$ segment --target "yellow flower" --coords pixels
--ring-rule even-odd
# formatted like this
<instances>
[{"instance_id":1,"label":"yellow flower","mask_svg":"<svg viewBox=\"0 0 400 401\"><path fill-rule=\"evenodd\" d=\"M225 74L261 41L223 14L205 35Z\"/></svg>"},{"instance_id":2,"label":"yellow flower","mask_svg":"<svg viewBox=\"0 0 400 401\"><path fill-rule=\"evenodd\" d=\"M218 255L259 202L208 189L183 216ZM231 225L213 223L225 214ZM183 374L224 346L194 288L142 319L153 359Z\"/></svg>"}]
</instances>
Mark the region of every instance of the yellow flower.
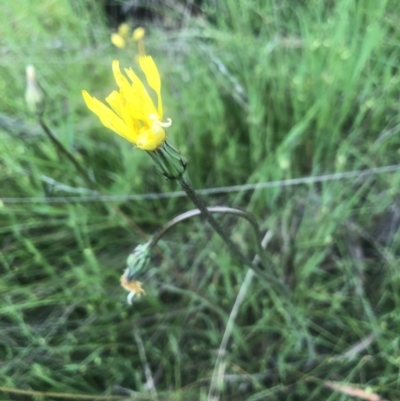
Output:
<instances>
[{"instance_id":1,"label":"yellow flower","mask_svg":"<svg viewBox=\"0 0 400 401\"><path fill-rule=\"evenodd\" d=\"M153 151L157 149L164 143L166 136L164 128L171 126L171 119L167 119L167 122L162 122L163 112L161 94L161 82L158 70L151 56L143 56L139 58L140 66L146 77L149 87L154 90L157 96L157 108L154 104L150 96L143 83L131 68L125 70L126 75L128 76L132 83L122 74L119 65L119 61L113 60L112 67L115 80L120 91L114 91L105 99L111 109L97 99L89 95L87 91L83 90L82 94L88 108L98 116L103 125L134 144L139 148L149 151Z\"/></svg>"}]
</instances>

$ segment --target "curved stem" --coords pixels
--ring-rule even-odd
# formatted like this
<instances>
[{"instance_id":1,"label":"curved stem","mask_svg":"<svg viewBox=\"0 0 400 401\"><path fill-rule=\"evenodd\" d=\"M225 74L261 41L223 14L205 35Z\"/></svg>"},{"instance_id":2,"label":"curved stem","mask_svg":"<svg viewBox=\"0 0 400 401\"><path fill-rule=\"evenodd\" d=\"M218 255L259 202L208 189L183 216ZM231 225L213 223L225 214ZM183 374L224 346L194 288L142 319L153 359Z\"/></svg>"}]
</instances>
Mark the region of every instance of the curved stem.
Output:
<instances>
[{"instance_id":1,"label":"curved stem","mask_svg":"<svg viewBox=\"0 0 400 401\"><path fill-rule=\"evenodd\" d=\"M249 213L239 209L221 206L216 206L214 207L206 207L207 212L210 216L213 213L224 213L238 216L247 220L253 227L258 248L262 250L262 252L256 260L256 264L254 261L247 263L254 272L268 280L270 280L278 285L283 291L285 295L290 295L284 283L273 275L260 269L258 265L265 250L262 245L261 235L256 221L253 216ZM149 247L153 248L161 238L170 228L183 221L202 214L204 213L199 209L195 209L179 215L165 224L155 232L149 242Z\"/></svg>"},{"instance_id":2,"label":"curved stem","mask_svg":"<svg viewBox=\"0 0 400 401\"><path fill-rule=\"evenodd\" d=\"M208 397L208 401L219 401L220 389L224 379L225 370L226 366L225 361L228 344L231 337L235 322L241 306L245 299L252 280L256 273L261 274L264 278L266 274L258 269L258 265L260 262L260 255L256 255L252 262L252 266L247 272L245 278L242 283L238 294L230 314L218 352L210 385ZM271 237L269 231L261 240L261 235L256 221L250 213L239 209L222 206L206 207L208 213L221 213L234 215L246 219L251 225L254 231L259 248L264 252L265 248ZM183 221L202 214L201 209L194 209L179 215L165 224L155 232L149 242L150 248L153 248L167 231L176 225ZM285 285L274 277L267 277L279 283L281 289L288 295L288 291Z\"/></svg>"},{"instance_id":3,"label":"curved stem","mask_svg":"<svg viewBox=\"0 0 400 401\"><path fill-rule=\"evenodd\" d=\"M256 221L253 216L249 213L245 211L239 209L222 206L216 206L214 207L207 207L208 213L220 213L236 215L245 219L250 223L253 228L256 238L258 246L264 251L261 245L261 235ZM154 247L164 234L171 228L177 224L183 221L202 214L201 209L194 209L177 216L168 222L154 233L150 241L150 247Z\"/></svg>"}]
</instances>

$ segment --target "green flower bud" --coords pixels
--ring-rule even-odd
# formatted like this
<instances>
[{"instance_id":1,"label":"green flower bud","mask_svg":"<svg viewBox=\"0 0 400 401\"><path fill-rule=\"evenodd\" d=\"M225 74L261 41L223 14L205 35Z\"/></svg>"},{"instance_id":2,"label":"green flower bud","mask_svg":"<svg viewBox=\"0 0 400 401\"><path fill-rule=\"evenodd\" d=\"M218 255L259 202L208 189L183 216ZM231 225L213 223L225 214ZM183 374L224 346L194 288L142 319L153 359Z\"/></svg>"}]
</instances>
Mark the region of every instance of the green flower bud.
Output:
<instances>
[{"instance_id":1,"label":"green flower bud","mask_svg":"<svg viewBox=\"0 0 400 401\"><path fill-rule=\"evenodd\" d=\"M147 152L154 161L159 172L163 174L167 179L180 179L184 172L185 172L187 163L185 158L174 148L166 141L159 147L159 148L153 151L149 151Z\"/></svg>"}]
</instances>

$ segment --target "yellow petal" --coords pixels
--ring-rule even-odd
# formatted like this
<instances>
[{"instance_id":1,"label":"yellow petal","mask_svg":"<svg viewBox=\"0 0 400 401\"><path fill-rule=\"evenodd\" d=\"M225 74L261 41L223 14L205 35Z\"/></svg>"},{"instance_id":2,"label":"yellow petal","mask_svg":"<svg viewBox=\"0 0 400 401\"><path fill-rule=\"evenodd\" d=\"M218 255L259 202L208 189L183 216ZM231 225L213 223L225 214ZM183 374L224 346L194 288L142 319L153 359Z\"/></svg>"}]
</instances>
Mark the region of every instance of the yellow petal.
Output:
<instances>
[{"instance_id":1,"label":"yellow petal","mask_svg":"<svg viewBox=\"0 0 400 401\"><path fill-rule=\"evenodd\" d=\"M112 68L115 80L117 84L120 89L121 94L123 91L124 96L131 104L135 106L133 112L140 112L141 115L143 106L139 103L141 102L137 99L137 90L138 88L141 92L142 86L144 90L145 89L139 78L136 77L138 81L135 83L134 87L130 84L128 80L122 73L120 69L119 62L118 60L114 60L112 64Z\"/></svg>"},{"instance_id":2,"label":"yellow petal","mask_svg":"<svg viewBox=\"0 0 400 401\"><path fill-rule=\"evenodd\" d=\"M124 96L120 93L113 91L106 99L106 101L118 116L121 117L130 130L130 141L136 144L137 135L141 127L134 114L135 113L131 113L131 108Z\"/></svg>"},{"instance_id":3,"label":"yellow petal","mask_svg":"<svg viewBox=\"0 0 400 401\"><path fill-rule=\"evenodd\" d=\"M122 118L123 118L122 108L120 94L116 91L114 91L105 99L106 101L117 115Z\"/></svg>"},{"instance_id":4,"label":"yellow petal","mask_svg":"<svg viewBox=\"0 0 400 401\"><path fill-rule=\"evenodd\" d=\"M147 81L149 85L157 94L158 108L159 119L162 120L163 114L161 95L161 82L159 73L156 65L154 61L151 56L143 56L139 58L139 62L140 66L146 77Z\"/></svg>"},{"instance_id":5,"label":"yellow petal","mask_svg":"<svg viewBox=\"0 0 400 401\"><path fill-rule=\"evenodd\" d=\"M116 33L113 33L111 36L111 41L113 45L119 48L124 48L125 46L125 41L123 37Z\"/></svg>"},{"instance_id":6,"label":"yellow petal","mask_svg":"<svg viewBox=\"0 0 400 401\"><path fill-rule=\"evenodd\" d=\"M105 127L110 129L119 135L132 142L131 139L132 135L129 129L122 119L117 116L114 112L97 99L89 95L87 91L83 90L82 94L87 106L93 113L97 115L101 122Z\"/></svg>"},{"instance_id":7,"label":"yellow petal","mask_svg":"<svg viewBox=\"0 0 400 401\"><path fill-rule=\"evenodd\" d=\"M122 73L120 69L119 62L118 60L113 60L112 65L112 69L115 80L119 88L123 88L130 87L129 81L126 78Z\"/></svg>"},{"instance_id":8,"label":"yellow petal","mask_svg":"<svg viewBox=\"0 0 400 401\"><path fill-rule=\"evenodd\" d=\"M157 92L159 92L161 87L161 83L159 73L156 65L153 60L151 56L141 56L143 57L139 57L139 60L140 66L146 76L146 78L150 87Z\"/></svg>"},{"instance_id":9,"label":"yellow petal","mask_svg":"<svg viewBox=\"0 0 400 401\"><path fill-rule=\"evenodd\" d=\"M121 108L122 116L126 122L127 121L125 117L128 114L137 119L146 120L147 118L148 100L142 96L138 96L136 87L132 87L127 78L121 72L118 60L114 60L112 64L113 73L117 84L120 89L121 101ZM140 90L140 86L138 83L138 87ZM140 84L143 85L139 80Z\"/></svg>"},{"instance_id":10,"label":"yellow petal","mask_svg":"<svg viewBox=\"0 0 400 401\"><path fill-rule=\"evenodd\" d=\"M144 120L149 121L150 116L158 114L153 102L145 87L142 82L138 77L133 71L132 69L125 69L126 73L132 82L132 94L134 99L129 100L133 102L139 102L139 106L142 112ZM161 118L160 116L157 117Z\"/></svg>"}]
</instances>

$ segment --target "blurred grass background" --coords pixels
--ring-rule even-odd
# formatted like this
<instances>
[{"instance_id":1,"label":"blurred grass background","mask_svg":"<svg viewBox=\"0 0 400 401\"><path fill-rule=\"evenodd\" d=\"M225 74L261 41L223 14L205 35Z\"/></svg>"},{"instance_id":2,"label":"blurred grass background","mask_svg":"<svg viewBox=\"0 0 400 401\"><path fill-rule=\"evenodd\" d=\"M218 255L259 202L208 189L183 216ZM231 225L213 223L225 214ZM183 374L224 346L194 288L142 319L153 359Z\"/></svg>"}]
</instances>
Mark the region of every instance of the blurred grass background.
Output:
<instances>
[{"instance_id":1,"label":"blurred grass background","mask_svg":"<svg viewBox=\"0 0 400 401\"><path fill-rule=\"evenodd\" d=\"M128 398L131 390L151 399L139 351L144 349L160 399L206 400L217 353L230 311L247 270L233 260L219 239L198 220L184 223L165 237L151 263L154 268L142 278L148 295L130 308L119 282L129 252L163 223L193 206L184 198L137 201L88 201L89 192L69 161L61 159L24 104L25 66L33 63L47 96L46 119L60 141L76 156L94 178L102 195L120 195L179 190L176 184L162 179L146 154L104 128L85 106L80 93L83 88L102 100L114 87L110 62L117 57L125 67L133 64L133 54L113 47L108 39L121 21L147 28L146 51L154 57L162 75L165 116L174 120L167 137L189 159L188 171L195 188L219 187L365 169L399 163L399 98L400 6L397 1L306 0L302 1L225 0L124 2L112 4L86 0L22 0L4 3L0 12L0 259L1 273L0 387L69 394ZM400 359L399 192L400 172L354 179L207 196L208 203L239 207L254 213L262 229L273 234L268 249L271 259L292 291L292 309L260 279L255 280L240 311L228 350L223 400L354 400L323 385L326 380L349 383L393 401L400 398L399 365ZM221 220L237 244L251 256L255 248L250 227L227 217ZM1 400L31 400L32 396L2 391ZM79 197L73 202L50 202L49 197Z\"/></svg>"}]
</instances>

